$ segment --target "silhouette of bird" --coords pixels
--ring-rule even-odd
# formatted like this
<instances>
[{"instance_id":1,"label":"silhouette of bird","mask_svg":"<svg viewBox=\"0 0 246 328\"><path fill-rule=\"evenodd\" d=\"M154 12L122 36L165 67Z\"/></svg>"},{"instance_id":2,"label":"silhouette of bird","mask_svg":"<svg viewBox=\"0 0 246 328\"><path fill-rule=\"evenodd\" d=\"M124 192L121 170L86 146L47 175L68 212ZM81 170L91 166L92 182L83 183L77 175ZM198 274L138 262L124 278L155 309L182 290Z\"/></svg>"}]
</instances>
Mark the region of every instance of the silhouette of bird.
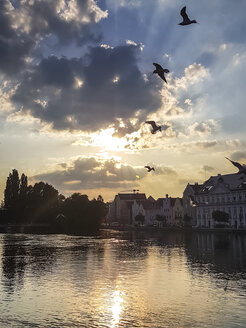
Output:
<instances>
[{"instance_id":1,"label":"silhouette of bird","mask_svg":"<svg viewBox=\"0 0 246 328\"><path fill-rule=\"evenodd\" d=\"M169 70L167 69L163 69L162 66L156 63L153 63L153 65L157 68L153 71L153 75L155 73L157 74L167 83L166 79L164 75L164 73L169 73Z\"/></svg>"},{"instance_id":2,"label":"silhouette of bird","mask_svg":"<svg viewBox=\"0 0 246 328\"><path fill-rule=\"evenodd\" d=\"M155 171L154 167L146 166L144 167L148 169L148 172L152 171L151 170Z\"/></svg>"},{"instance_id":3,"label":"silhouette of bird","mask_svg":"<svg viewBox=\"0 0 246 328\"><path fill-rule=\"evenodd\" d=\"M183 25L181 26L188 25L189 25L193 23L197 23L197 21L195 20L190 20L187 14L186 13L186 6L182 8L180 12L181 17L182 15L183 21L177 25Z\"/></svg>"},{"instance_id":4,"label":"silhouette of bird","mask_svg":"<svg viewBox=\"0 0 246 328\"><path fill-rule=\"evenodd\" d=\"M155 122L156 121L145 121L145 123L150 124L152 126L152 130L151 133L154 134L159 130L160 132L161 130L161 126L157 126Z\"/></svg>"},{"instance_id":5,"label":"silhouette of bird","mask_svg":"<svg viewBox=\"0 0 246 328\"><path fill-rule=\"evenodd\" d=\"M238 168L238 170L237 174L239 174L244 173L246 176L246 165L244 164L242 165L238 162L233 161L226 157L225 158L231 162L234 166Z\"/></svg>"}]
</instances>

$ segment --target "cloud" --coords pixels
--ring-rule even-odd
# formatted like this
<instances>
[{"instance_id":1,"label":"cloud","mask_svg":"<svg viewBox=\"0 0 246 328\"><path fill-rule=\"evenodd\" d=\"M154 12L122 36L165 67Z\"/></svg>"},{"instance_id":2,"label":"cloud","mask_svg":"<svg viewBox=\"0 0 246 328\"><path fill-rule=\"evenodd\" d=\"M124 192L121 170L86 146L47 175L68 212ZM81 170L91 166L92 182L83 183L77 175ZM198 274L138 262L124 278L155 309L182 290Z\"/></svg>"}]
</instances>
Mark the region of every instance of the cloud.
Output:
<instances>
[{"instance_id":1,"label":"cloud","mask_svg":"<svg viewBox=\"0 0 246 328\"><path fill-rule=\"evenodd\" d=\"M59 43L69 43L73 40L76 40L78 45L81 45L89 41L98 41L101 37L93 31L94 24L107 17L108 13L100 9L94 0L85 0L81 1L77 0L70 0L66 1L60 0L55 0L51 1L47 0L31 1L27 0L21 2L20 6L13 7L11 11L12 20L16 29L23 34L27 34L38 40L51 34L56 36Z\"/></svg>"},{"instance_id":2,"label":"cloud","mask_svg":"<svg viewBox=\"0 0 246 328\"><path fill-rule=\"evenodd\" d=\"M196 135L196 134L200 136L204 135L208 135L211 134L216 131L217 126L218 128L218 124L215 120L211 119L205 122L199 122L201 123L196 122L189 126L188 129L189 132L191 136Z\"/></svg>"},{"instance_id":3,"label":"cloud","mask_svg":"<svg viewBox=\"0 0 246 328\"><path fill-rule=\"evenodd\" d=\"M16 78L16 74L22 69L28 68L30 60L30 56L42 52L41 44L47 37L51 38L55 38L57 43L62 44L68 44L75 40L79 46L89 42L98 42L102 37L99 31L96 23L107 16L107 12L100 9L94 0L85 0L81 1L77 0L51 0L42 0L36 1L24 0L20 2L1 0L0 5L0 70L5 74Z\"/></svg>"},{"instance_id":4,"label":"cloud","mask_svg":"<svg viewBox=\"0 0 246 328\"><path fill-rule=\"evenodd\" d=\"M246 151L236 151L231 154L231 159L235 161L239 161L244 160L246 159Z\"/></svg>"},{"instance_id":5,"label":"cloud","mask_svg":"<svg viewBox=\"0 0 246 328\"><path fill-rule=\"evenodd\" d=\"M237 139L231 140L218 140L214 139L212 140L200 140L187 142L175 143L167 145L166 144L166 148L179 151L180 152L194 153L198 151L198 148L201 152L205 151L207 153L210 148L212 152L212 148L223 152L229 149L237 147L240 143Z\"/></svg>"},{"instance_id":6,"label":"cloud","mask_svg":"<svg viewBox=\"0 0 246 328\"><path fill-rule=\"evenodd\" d=\"M203 165L202 170L203 171L211 172L214 171L214 167L212 167L208 165Z\"/></svg>"},{"instance_id":7,"label":"cloud","mask_svg":"<svg viewBox=\"0 0 246 328\"><path fill-rule=\"evenodd\" d=\"M68 166L64 169L60 169L49 173L40 174L33 177L36 180L41 180L52 184L61 190L78 190L100 188L117 188L123 186L127 186L136 183L137 179L136 175L145 175L146 173L143 168L138 169L131 166L122 164L113 159L104 160L92 157L90 158L79 158L75 160Z\"/></svg>"},{"instance_id":8,"label":"cloud","mask_svg":"<svg viewBox=\"0 0 246 328\"><path fill-rule=\"evenodd\" d=\"M151 112L157 110L161 104L161 97L159 93L159 86L152 81L145 81L143 76L138 67L137 56L139 52L139 46L129 45L119 46L112 48L94 47L90 49L89 53L80 58L73 58L69 59L65 57L60 58L53 56L44 59L25 74L23 79L12 98L22 109L22 112L30 112L34 117L38 118L47 123L52 124L53 128L59 130L67 129L70 130L83 130L94 131L108 126L113 123L117 122L118 118L126 118L133 117L139 110ZM78 80L82 82L80 87L74 83Z\"/></svg>"},{"instance_id":9,"label":"cloud","mask_svg":"<svg viewBox=\"0 0 246 328\"><path fill-rule=\"evenodd\" d=\"M38 181L42 180L53 185L62 192L66 191L66 192L77 190L84 190L102 188L113 188L115 189L125 187L133 187L146 178L149 179L150 175L144 167L132 166L128 164L124 164L113 158L105 159L98 157L80 157L70 163L71 164L64 165L64 163L58 164L59 169L48 173L39 174L32 177L32 180ZM177 172L173 168L160 165L154 165L155 169L154 176L177 176Z\"/></svg>"}]
</instances>

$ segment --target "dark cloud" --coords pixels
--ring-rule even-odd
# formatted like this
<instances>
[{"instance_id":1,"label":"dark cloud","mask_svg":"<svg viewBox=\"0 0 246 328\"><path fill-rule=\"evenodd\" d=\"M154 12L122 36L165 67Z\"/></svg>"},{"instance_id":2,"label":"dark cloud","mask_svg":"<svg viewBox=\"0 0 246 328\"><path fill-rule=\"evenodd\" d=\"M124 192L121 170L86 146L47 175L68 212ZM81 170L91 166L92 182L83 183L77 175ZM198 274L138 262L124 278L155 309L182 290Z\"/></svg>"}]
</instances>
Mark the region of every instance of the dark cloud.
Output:
<instances>
[{"instance_id":1,"label":"dark cloud","mask_svg":"<svg viewBox=\"0 0 246 328\"><path fill-rule=\"evenodd\" d=\"M40 174L33 177L33 179L40 181L41 180L53 185L62 192L72 190L85 190L99 188L119 188L129 186L136 186L137 182L143 178L150 175L144 167L135 167L125 164L121 164L117 161L113 159L103 160L92 157L90 158L78 158L69 166L61 170L57 170L49 173ZM160 165L155 167L154 175L177 176L177 172L171 168Z\"/></svg>"},{"instance_id":2,"label":"dark cloud","mask_svg":"<svg viewBox=\"0 0 246 328\"><path fill-rule=\"evenodd\" d=\"M16 19L26 19L25 23L27 26L20 24L20 28L24 29L28 28L29 35L32 35L35 39L51 34L55 35L60 43L66 44L71 42L71 40L76 40L78 45L81 45L89 41L98 41L102 37L92 28L95 28L94 23L106 16L106 12L103 12L96 4L94 0L76 0L74 1L70 0L66 1L54 0L51 1L47 0L41 0L37 1L24 1L20 6L15 8Z\"/></svg>"},{"instance_id":3,"label":"dark cloud","mask_svg":"<svg viewBox=\"0 0 246 328\"><path fill-rule=\"evenodd\" d=\"M29 53L30 49L34 46L34 42L28 35L24 34L20 34L12 27L10 6L8 0L1 0L0 3L0 70L4 73L8 75L12 75L16 73L21 67L25 65L25 56Z\"/></svg>"},{"instance_id":4,"label":"dark cloud","mask_svg":"<svg viewBox=\"0 0 246 328\"><path fill-rule=\"evenodd\" d=\"M245 160L246 158L246 151L236 151L232 153L231 158L232 160L237 161Z\"/></svg>"},{"instance_id":5,"label":"dark cloud","mask_svg":"<svg viewBox=\"0 0 246 328\"><path fill-rule=\"evenodd\" d=\"M126 118L133 117L139 109L150 112L158 109L161 104L161 99L159 91L160 86L151 81L145 81L138 67L137 60L137 55L139 51L139 46L129 45L106 49L102 47L91 48L89 53L79 59L58 58L54 56L44 59L30 71L26 72L25 76L12 98L16 102L23 108L23 111L28 111L35 117L39 118L45 122L51 123L54 129L67 129L74 130L79 129L92 131L116 122L118 134L122 132L117 124L117 118ZM76 87L76 78L82 83L81 87Z\"/></svg>"},{"instance_id":6,"label":"dark cloud","mask_svg":"<svg viewBox=\"0 0 246 328\"><path fill-rule=\"evenodd\" d=\"M46 37L55 36L58 44L68 44L75 40L79 46L89 42L98 42L102 36L97 23L101 19L107 16L107 13L100 9L93 0L73 0L63 1L59 0L19 1L0 0L0 70L6 74L12 76L27 67L26 57L31 56L35 56L35 52ZM43 53L39 47L39 52Z\"/></svg>"},{"instance_id":7,"label":"dark cloud","mask_svg":"<svg viewBox=\"0 0 246 328\"><path fill-rule=\"evenodd\" d=\"M111 160L101 161L94 158L79 158L72 163L72 165L65 170L60 170L49 173L34 176L34 180L41 180L52 184L60 190L78 190L100 188L116 188L133 183L135 186L138 179L136 175L144 176L146 172L145 168L136 169L128 165L121 165L118 167L119 163L112 159Z\"/></svg>"}]
</instances>

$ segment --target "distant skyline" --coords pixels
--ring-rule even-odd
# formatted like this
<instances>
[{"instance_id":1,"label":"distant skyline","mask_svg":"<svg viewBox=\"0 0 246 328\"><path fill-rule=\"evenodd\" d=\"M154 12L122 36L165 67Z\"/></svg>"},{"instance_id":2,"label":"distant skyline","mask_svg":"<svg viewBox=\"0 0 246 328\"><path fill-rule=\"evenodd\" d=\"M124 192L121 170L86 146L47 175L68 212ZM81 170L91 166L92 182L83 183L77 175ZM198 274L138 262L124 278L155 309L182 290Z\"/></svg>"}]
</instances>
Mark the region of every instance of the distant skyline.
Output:
<instances>
[{"instance_id":1,"label":"distant skyline","mask_svg":"<svg viewBox=\"0 0 246 328\"><path fill-rule=\"evenodd\" d=\"M51 184L66 196L76 192L86 193L91 198L101 194L105 200L111 200L119 192L135 189L157 198L167 194L181 197L187 183L201 182L213 175L234 173L238 171L225 157L246 165L245 98L246 72L246 23L245 18L246 2L242 0L235 2L227 0L208 1L150 0L56 0L18 1L1 0L0 5L0 197L2 200L7 176L14 168L28 176L30 185L41 180ZM178 26L181 21L180 10L186 5L190 19L196 19L199 24ZM152 135L146 120L154 120L159 125L171 125L168 129ZM158 63L171 72L166 74L167 84L154 73L153 62ZM147 172L145 165L154 167L155 171Z\"/></svg>"}]
</instances>

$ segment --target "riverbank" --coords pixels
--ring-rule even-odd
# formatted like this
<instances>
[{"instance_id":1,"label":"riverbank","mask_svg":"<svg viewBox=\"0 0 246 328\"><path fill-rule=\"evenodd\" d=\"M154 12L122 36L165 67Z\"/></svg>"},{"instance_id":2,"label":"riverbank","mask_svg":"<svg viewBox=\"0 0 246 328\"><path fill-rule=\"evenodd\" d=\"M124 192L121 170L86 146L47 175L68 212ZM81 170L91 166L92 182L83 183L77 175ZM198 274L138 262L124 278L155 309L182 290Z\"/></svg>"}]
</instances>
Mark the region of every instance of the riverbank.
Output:
<instances>
[{"instance_id":1,"label":"riverbank","mask_svg":"<svg viewBox=\"0 0 246 328\"><path fill-rule=\"evenodd\" d=\"M142 227L122 226L117 226L119 227L111 226L104 226L103 229L106 229L120 231L148 231L152 232L169 231L174 231L195 232L221 232L226 233L224 232L231 233L246 233L246 229L242 229L222 228L205 228L185 227Z\"/></svg>"}]
</instances>

